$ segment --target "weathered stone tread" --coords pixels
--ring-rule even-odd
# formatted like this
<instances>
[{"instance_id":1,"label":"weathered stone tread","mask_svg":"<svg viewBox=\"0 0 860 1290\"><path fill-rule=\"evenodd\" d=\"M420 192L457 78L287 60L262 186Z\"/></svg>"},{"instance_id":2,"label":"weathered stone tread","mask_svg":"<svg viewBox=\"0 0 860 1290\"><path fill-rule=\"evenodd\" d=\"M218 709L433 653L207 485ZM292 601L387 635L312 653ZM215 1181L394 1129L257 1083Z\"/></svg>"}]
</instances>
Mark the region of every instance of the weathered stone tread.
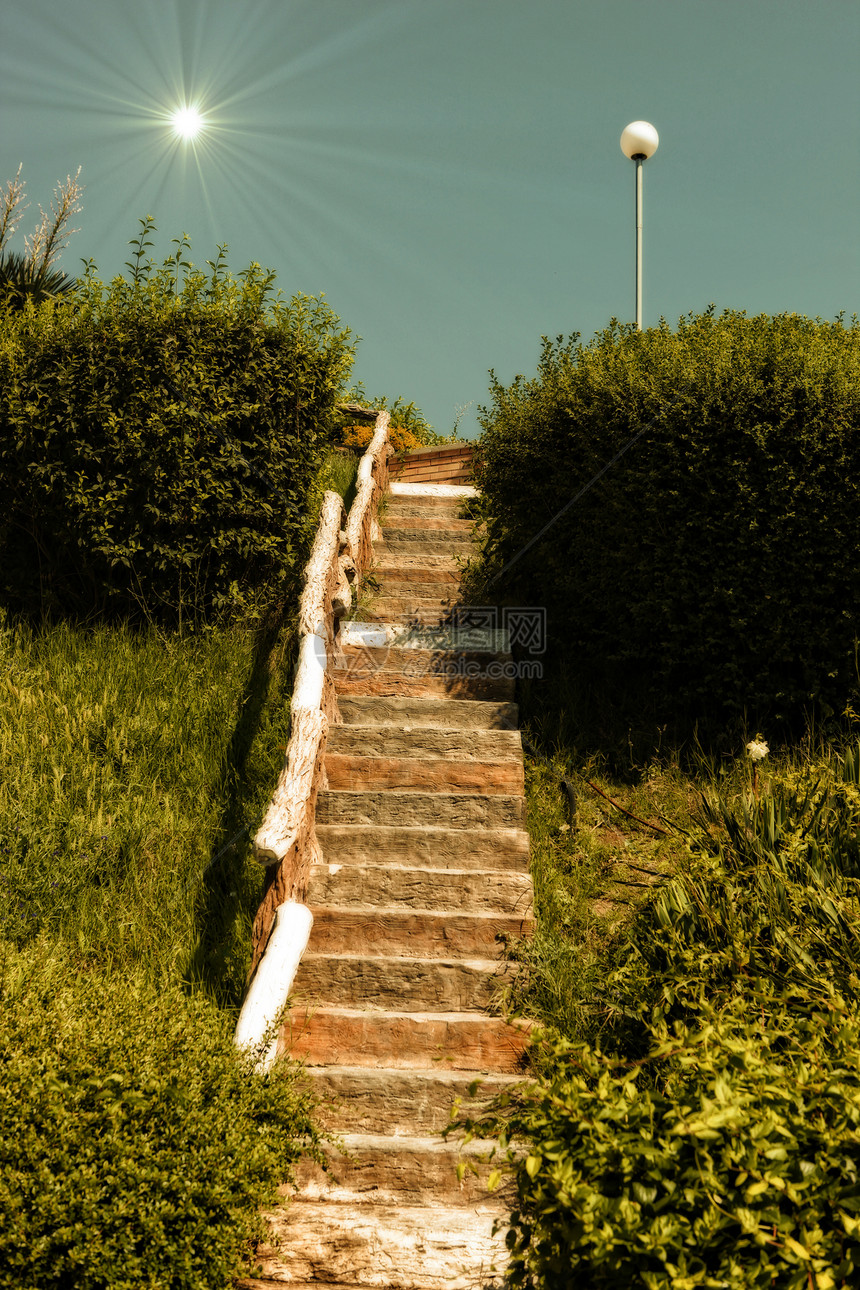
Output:
<instances>
[{"instance_id":1,"label":"weathered stone tread","mask_svg":"<svg viewBox=\"0 0 860 1290\"><path fill-rule=\"evenodd\" d=\"M382 1290L487 1290L502 1284L492 1270L504 1260L504 1230L493 1236L494 1219L506 1217L504 1206L433 1205L333 1204L328 1201L300 1201L269 1215L274 1236L282 1242L277 1262L271 1247L262 1247L257 1254L264 1274L283 1271L279 1280L245 1281L240 1284L250 1290L269 1290L289 1284L293 1290L319 1290L324 1275L325 1290L355 1290L360 1285ZM325 1231L325 1244L319 1237Z\"/></svg>"},{"instance_id":2,"label":"weathered stone tread","mask_svg":"<svg viewBox=\"0 0 860 1290\"><path fill-rule=\"evenodd\" d=\"M476 792L483 788L486 793L501 794L524 793L524 781L522 761L459 761L445 757L393 757L352 755L326 751L325 766L329 789L334 790L371 791L386 790L418 790L444 793L453 792Z\"/></svg>"},{"instance_id":3,"label":"weathered stone tread","mask_svg":"<svg viewBox=\"0 0 860 1290\"><path fill-rule=\"evenodd\" d=\"M476 1075L486 1072L518 1074L524 1071L530 1024L521 1021L515 1026L485 1013L389 1012L370 1013L362 1009L322 1007L312 1009L294 1006L285 1022L281 1036L282 1050L315 1065L333 1063L376 1067L384 1060L389 1069L423 1069L437 1061L443 1069L471 1071Z\"/></svg>"},{"instance_id":4,"label":"weathered stone tread","mask_svg":"<svg viewBox=\"0 0 860 1290\"><path fill-rule=\"evenodd\" d=\"M506 872L527 873L529 854L528 834L521 827L499 828L454 829L431 826L395 826L343 823L317 823L317 836L326 862L343 866L393 862L403 865L419 865L430 870L485 870L491 866Z\"/></svg>"},{"instance_id":5,"label":"weathered stone tread","mask_svg":"<svg viewBox=\"0 0 860 1290\"><path fill-rule=\"evenodd\" d=\"M415 791L365 792L342 790L324 790L319 793L317 804L317 819L321 824L338 823L395 825L429 825L448 828L521 828L524 820L524 801L521 796L448 793L444 794Z\"/></svg>"},{"instance_id":6,"label":"weathered stone tread","mask_svg":"<svg viewBox=\"0 0 860 1290\"><path fill-rule=\"evenodd\" d=\"M306 1201L327 1200L334 1204L371 1203L375 1205L428 1204L458 1200L478 1206L482 1203L495 1210L498 1202L486 1191L486 1177L490 1167L486 1161L496 1143L474 1140L465 1145L435 1137L411 1137L355 1133L342 1136L343 1151L329 1143L324 1147L328 1169L307 1158L300 1160L296 1167L296 1178ZM469 1160L478 1171L467 1170L462 1180L457 1179L456 1167L459 1160Z\"/></svg>"},{"instance_id":7,"label":"weathered stone tread","mask_svg":"<svg viewBox=\"0 0 860 1290\"><path fill-rule=\"evenodd\" d=\"M337 946L348 944L355 950L367 954L389 953L419 959L433 954L443 957L472 958L498 954L500 937L520 938L531 933L534 924L530 913L503 914L495 911L462 913L456 910L425 909L349 905L342 907L314 907L313 946L315 951L327 953L337 952Z\"/></svg>"},{"instance_id":8,"label":"weathered stone tread","mask_svg":"<svg viewBox=\"0 0 860 1290\"><path fill-rule=\"evenodd\" d=\"M493 1096L515 1085L521 1077L516 1075L487 1074L483 1076L474 1097L470 1091L474 1081L472 1072L440 1070L438 1065L429 1069L401 1071L348 1065L308 1066L304 1074L312 1081L315 1093L323 1100L326 1124L334 1132L390 1133L394 1136L413 1136L417 1133L440 1133L449 1122L455 1099L475 1113Z\"/></svg>"},{"instance_id":9,"label":"weathered stone tread","mask_svg":"<svg viewBox=\"0 0 860 1290\"><path fill-rule=\"evenodd\" d=\"M312 867L306 901L313 907L365 904L375 906L441 909L455 907L462 913L479 912L513 913L530 911L532 900L532 882L527 872L512 872L508 869L446 868L443 880L437 867L382 862L382 856L373 854L378 863L324 863Z\"/></svg>"},{"instance_id":10,"label":"weathered stone tread","mask_svg":"<svg viewBox=\"0 0 860 1290\"><path fill-rule=\"evenodd\" d=\"M490 1009L512 972L512 965L498 959L423 957L313 951L305 952L293 987L292 997L295 1002L331 1002L375 1009L397 1008L402 1011L413 1005L420 1011L431 997L438 1008L447 1007L454 1011Z\"/></svg>"},{"instance_id":11,"label":"weathered stone tread","mask_svg":"<svg viewBox=\"0 0 860 1290\"><path fill-rule=\"evenodd\" d=\"M406 726L336 725L328 728L327 753L372 757L442 758L496 763L508 761L522 765L522 744L519 731L442 729Z\"/></svg>"},{"instance_id":12,"label":"weathered stone tread","mask_svg":"<svg viewBox=\"0 0 860 1290\"><path fill-rule=\"evenodd\" d=\"M451 729L499 729L515 731L518 724L518 704L507 701L477 701L444 697L434 698L419 698L396 696L345 696L338 698L341 719L346 724L374 724L378 726L404 725Z\"/></svg>"}]
</instances>

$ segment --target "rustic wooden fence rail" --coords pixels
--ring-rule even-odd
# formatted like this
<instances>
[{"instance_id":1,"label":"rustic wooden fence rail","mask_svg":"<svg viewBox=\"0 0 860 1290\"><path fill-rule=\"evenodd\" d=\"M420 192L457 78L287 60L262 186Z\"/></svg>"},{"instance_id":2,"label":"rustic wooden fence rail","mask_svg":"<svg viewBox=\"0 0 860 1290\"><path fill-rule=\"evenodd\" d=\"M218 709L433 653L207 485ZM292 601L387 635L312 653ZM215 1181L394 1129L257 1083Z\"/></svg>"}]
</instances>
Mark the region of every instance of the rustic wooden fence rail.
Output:
<instances>
[{"instance_id":1,"label":"rustic wooden fence rail","mask_svg":"<svg viewBox=\"0 0 860 1290\"><path fill-rule=\"evenodd\" d=\"M266 890L254 921L249 985L235 1033L238 1047L258 1049L283 1008L311 929L312 917L304 902L310 870L320 854L315 829L316 796L324 783L324 761L328 726L340 722L334 685L327 671L328 662L339 652L339 625L360 590L372 558L372 541L378 535L378 503L388 487L389 413L377 414L373 437L359 464L356 496L347 518L340 495L325 492L318 528L306 570L299 615L299 656L291 702L291 728L284 766L254 842L255 856L268 870ZM259 1060L266 1067L276 1057L274 1040Z\"/></svg>"}]
</instances>

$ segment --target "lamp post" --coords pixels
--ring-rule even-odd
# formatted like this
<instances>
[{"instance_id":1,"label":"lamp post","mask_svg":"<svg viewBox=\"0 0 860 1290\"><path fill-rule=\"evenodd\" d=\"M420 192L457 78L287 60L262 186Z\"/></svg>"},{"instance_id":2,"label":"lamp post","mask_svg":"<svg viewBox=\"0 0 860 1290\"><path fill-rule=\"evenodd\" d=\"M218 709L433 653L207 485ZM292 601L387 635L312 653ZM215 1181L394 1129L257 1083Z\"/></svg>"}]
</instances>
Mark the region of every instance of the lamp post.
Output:
<instances>
[{"instance_id":1,"label":"lamp post","mask_svg":"<svg viewBox=\"0 0 860 1290\"><path fill-rule=\"evenodd\" d=\"M635 302L637 330L642 330L642 238L643 216L643 163L657 150L659 139L657 131L649 122L635 121L627 126L622 133L620 141L621 148L625 155L636 163L636 248L635 271Z\"/></svg>"}]
</instances>

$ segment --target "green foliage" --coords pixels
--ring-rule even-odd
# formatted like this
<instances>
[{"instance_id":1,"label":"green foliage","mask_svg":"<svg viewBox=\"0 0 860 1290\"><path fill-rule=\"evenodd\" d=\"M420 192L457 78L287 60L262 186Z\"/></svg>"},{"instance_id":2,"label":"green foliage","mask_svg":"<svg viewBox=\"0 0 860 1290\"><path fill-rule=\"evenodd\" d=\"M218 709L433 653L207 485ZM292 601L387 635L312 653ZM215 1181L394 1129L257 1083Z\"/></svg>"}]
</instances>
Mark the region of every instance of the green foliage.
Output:
<instances>
[{"instance_id":1,"label":"green foliage","mask_svg":"<svg viewBox=\"0 0 860 1290\"><path fill-rule=\"evenodd\" d=\"M316 1145L309 1097L296 1083L296 1068L284 1064L263 1078L233 1049L230 1019L202 999L190 1000L175 987L154 988L135 974L91 975L79 961L63 974L38 962L51 948L42 942L25 955L7 955L0 965L3 1023L0 1033L0 1287L16 1290L137 1290L142 1286L173 1290L226 1290L252 1257L254 1239L261 1235L260 1205L270 1200L300 1154Z\"/></svg>"},{"instance_id":2,"label":"green foliage","mask_svg":"<svg viewBox=\"0 0 860 1290\"><path fill-rule=\"evenodd\" d=\"M28 300L35 304L66 294L75 289L76 281L61 270L37 266L23 254L9 251L0 254L0 305L15 310L23 309Z\"/></svg>"},{"instance_id":3,"label":"green foliage","mask_svg":"<svg viewBox=\"0 0 860 1290\"><path fill-rule=\"evenodd\" d=\"M750 985L776 996L783 990L807 991L811 1002L826 1001L835 989L851 999L860 992L860 904L857 884L860 879L860 787L857 782L858 746L839 763L814 763L778 772L759 796L748 789L734 797L714 786L704 792L698 819L688 835L689 861L657 894L641 916L615 976L615 987L631 994L635 978L665 1015L685 1017L707 1003L711 1006L743 996Z\"/></svg>"},{"instance_id":4,"label":"green foliage","mask_svg":"<svg viewBox=\"0 0 860 1290\"><path fill-rule=\"evenodd\" d=\"M687 858L654 892L615 947L615 966L596 989L604 1018L603 1033L591 1043L546 1033L535 1056L543 1078L505 1097L491 1116L464 1124L469 1135L498 1136L516 1187L511 1233L512 1285L557 1290L575 1283L601 1290L772 1286L795 1290L855 1285L860 1275L860 897L860 745L843 756L739 775L737 770L708 786L693 824L681 833Z\"/></svg>"},{"instance_id":5,"label":"green foliage","mask_svg":"<svg viewBox=\"0 0 860 1290\"><path fill-rule=\"evenodd\" d=\"M15 178L7 183L4 192L0 193L0 309L21 310L29 303L37 304L72 291L77 283L57 267L56 263L74 230L69 227L71 221L81 210L82 187L79 182L80 168L73 179L70 175L55 187L54 198L48 213L40 207L41 218L33 234L25 238L26 253L6 250L6 243L16 230L25 210L25 184L19 167Z\"/></svg>"},{"instance_id":6,"label":"green foliage","mask_svg":"<svg viewBox=\"0 0 860 1290\"><path fill-rule=\"evenodd\" d=\"M355 403L368 408L390 411L390 426L407 432L417 440L419 445L427 446L452 442L457 438L456 432L451 436L445 436L436 432L413 401L407 402L403 396L397 396L392 402L384 395L369 397L360 381L346 397L346 401Z\"/></svg>"},{"instance_id":7,"label":"green foliage","mask_svg":"<svg viewBox=\"0 0 860 1290\"><path fill-rule=\"evenodd\" d=\"M722 723L747 711L750 722L797 720L810 706L841 711L856 681L855 642L860 600L860 567L851 556L860 520L860 324L826 323L788 314L775 317L707 313L641 332L614 323L585 346L577 338L545 340L536 378L518 377L506 388L493 378L491 408L482 410L481 475L488 540L482 578L494 577L580 490L587 489L492 589L516 604L547 605L555 638L608 689L637 677L639 694L657 698L661 709Z\"/></svg>"},{"instance_id":8,"label":"green foliage","mask_svg":"<svg viewBox=\"0 0 860 1290\"><path fill-rule=\"evenodd\" d=\"M272 295L272 275L253 265L235 278L225 268L223 248L207 275L188 264L186 239L159 269L143 259L152 223L143 222L129 278L102 285L90 271L71 298L1 317L0 328L0 591L9 603L39 612L142 614L158 622L196 622L245 614L295 585L311 534L306 499L332 433L333 408L352 366L350 338L324 301L298 295L288 302Z\"/></svg>"},{"instance_id":9,"label":"green foliage","mask_svg":"<svg viewBox=\"0 0 860 1290\"><path fill-rule=\"evenodd\" d=\"M316 481L316 495L319 499L314 512L317 516L324 492L329 490L339 493L344 501L344 507L348 513L354 499L356 491L359 458L356 454L333 450L324 461Z\"/></svg>"},{"instance_id":10,"label":"green foliage","mask_svg":"<svg viewBox=\"0 0 860 1290\"><path fill-rule=\"evenodd\" d=\"M516 1207L513 1214L511 1285L549 1290L600 1290L777 1287L786 1290L856 1285L860 1271L860 1024L856 1008L835 997L821 1011L795 1013L795 999L788 995L758 1023L747 1009L699 1018L695 1028L654 1023L648 1052L636 1063L562 1040L547 1041L544 1059L553 1062L553 1077L522 1090L502 1118L503 1143L516 1136L530 1139L529 1152L516 1167Z\"/></svg>"}]
</instances>

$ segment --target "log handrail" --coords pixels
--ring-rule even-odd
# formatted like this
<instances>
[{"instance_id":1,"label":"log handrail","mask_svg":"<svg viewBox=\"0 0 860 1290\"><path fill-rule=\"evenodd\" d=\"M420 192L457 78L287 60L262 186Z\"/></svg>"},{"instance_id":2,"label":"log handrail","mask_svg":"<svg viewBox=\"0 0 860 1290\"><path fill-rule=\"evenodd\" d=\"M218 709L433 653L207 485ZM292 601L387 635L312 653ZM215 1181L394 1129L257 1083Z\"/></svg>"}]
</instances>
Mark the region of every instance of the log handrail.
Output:
<instances>
[{"instance_id":1,"label":"log handrail","mask_svg":"<svg viewBox=\"0 0 860 1290\"><path fill-rule=\"evenodd\" d=\"M373 436L358 466L358 490L346 521L342 498L332 491L324 494L318 527L306 570L299 611L299 656L291 702L291 726L284 766L254 841L255 856L268 870L266 889L254 920L249 985L242 1017L246 1017L254 982L276 923L279 906L305 899L311 865L321 856L315 830L315 807L319 789L324 786L324 761L328 726L340 722L335 690L327 669L329 658L339 653L339 619L348 611L372 560L372 542L378 531L377 518L379 503L388 485L387 459L391 451L388 439L389 413L378 412ZM249 1026L246 1018L243 1042L248 1043Z\"/></svg>"}]
</instances>

